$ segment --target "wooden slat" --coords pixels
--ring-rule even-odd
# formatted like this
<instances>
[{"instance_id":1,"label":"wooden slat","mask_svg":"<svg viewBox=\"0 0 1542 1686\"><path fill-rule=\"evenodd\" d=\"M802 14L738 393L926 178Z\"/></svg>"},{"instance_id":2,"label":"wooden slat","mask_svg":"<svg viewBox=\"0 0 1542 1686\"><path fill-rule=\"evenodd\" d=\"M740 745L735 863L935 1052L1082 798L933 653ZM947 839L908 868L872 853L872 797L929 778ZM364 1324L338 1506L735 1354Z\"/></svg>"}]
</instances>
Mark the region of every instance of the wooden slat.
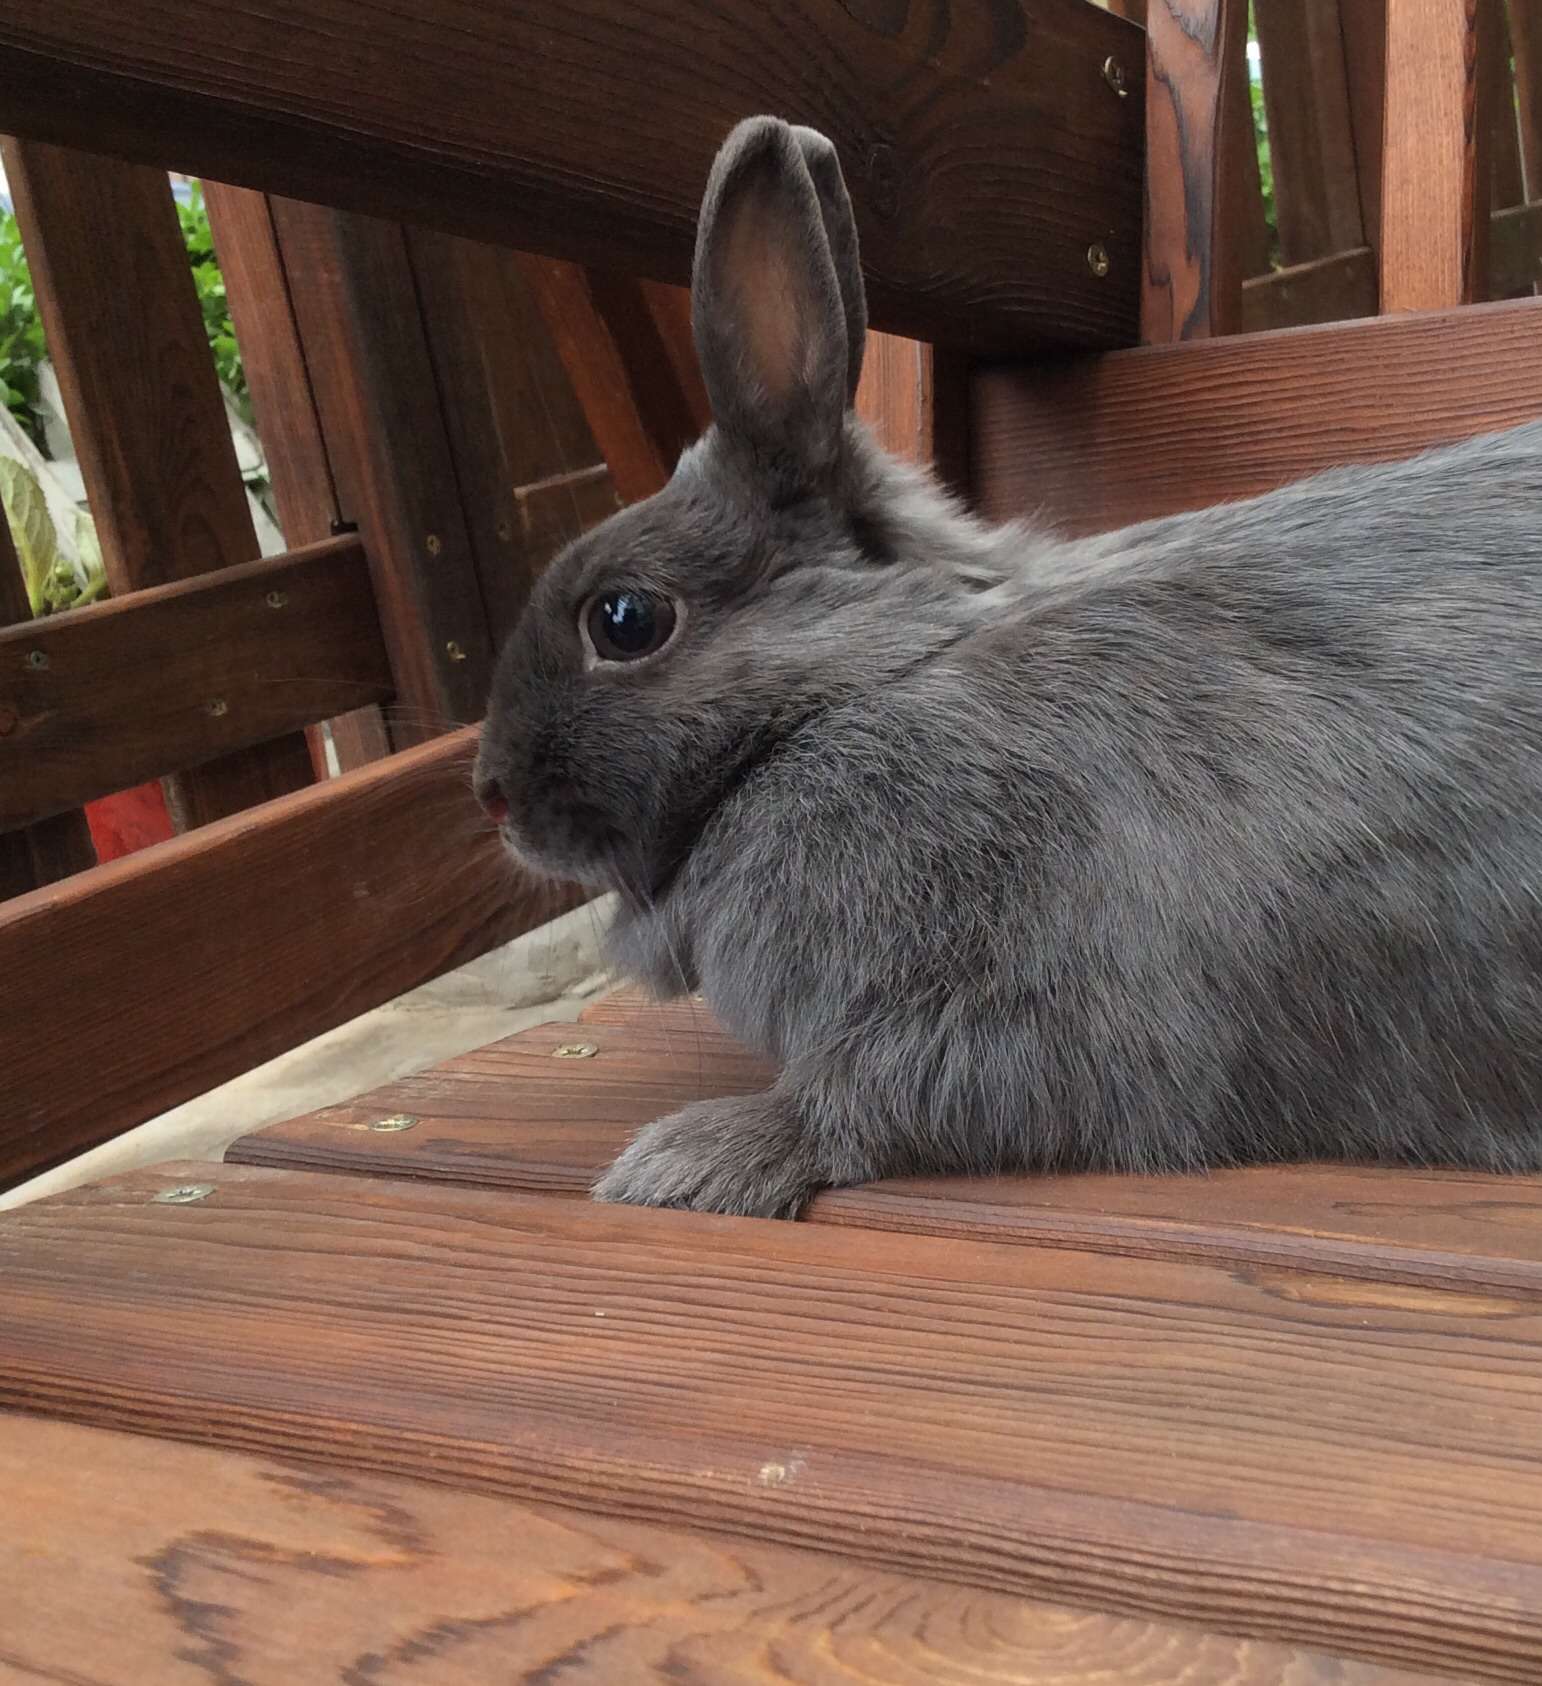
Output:
<instances>
[{"instance_id":1,"label":"wooden slat","mask_svg":"<svg viewBox=\"0 0 1542 1686\"><path fill-rule=\"evenodd\" d=\"M291 546L319 542L340 530L341 512L268 199L261 192L204 181L203 191L258 428L282 528ZM352 710L329 723L340 770L363 765L389 752L390 746L378 706Z\"/></svg>"},{"instance_id":2,"label":"wooden slat","mask_svg":"<svg viewBox=\"0 0 1542 1686\"><path fill-rule=\"evenodd\" d=\"M1514 84L1526 196L1530 200L1542 200L1542 0L1506 0L1507 20L1514 62Z\"/></svg>"},{"instance_id":3,"label":"wooden slat","mask_svg":"<svg viewBox=\"0 0 1542 1686\"><path fill-rule=\"evenodd\" d=\"M1247 336L1198 347L1140 349L1059 370L1001 368L977 374L973 389L978 496L989 515L1002 519L1041 509L1073 531L1097 530L1259 492L1333 465L1398 458L1435 444L1520 423L1542 412L1542 316L1538 301L1517 301L1446 313L1438 312Z\"/></svg>"},{"instance_id":4,"label":"wooden slat","mask_svg":"<svg viewBox=\"0 0 1542 1686\"><path fill-rule=\"evenodd\" d=\"M689 316L681 294L645 290L644 285L613 273L587 269L566 261L531 256L522 259L523 270L623 504L657 493L669 477L681 452L698 437L712 418L691 345Z\"/></svg>"},{"instance_id":5,"label":"wooden slat","mask_svg":"<svg viewBox=\"0 0 1542 1686\"><path fill-rule=\"evenodd\" d=\"M1488 205L1497 210L1521 204L1526 198L1514 80L1511 67L1512 49L1504 0L1483 0L1488 14L1479 33L1479 120L1482 125L1487 155Z\"/></svg>"},{"instance_id":6,"label":"wooden slat","mask_svg":"<svg viewBox=\"0 0 1542 1686\"><path fill-rule=\"evenodd\" d=\"M7 140L0 148L112 591L116 594L187 578L254 559L259 552L166 173L44 145ZM290 734L207 765L168 788L171 805L184 827L202 824L311 782L312 764L303 734Z\"/></svg>"},{"instance_id":7,"label":"wooden slat","mask_svg":"<svg viewBox=\"0 0 1542 1686\"><path fill-rule=\"evenodd\" d=\"M470 532L403 227L288 200L274 200L271 209L341 507L358 525L371 563L377 606L399 698L390 720L394 742L411 744L455 724L477 720L485 707L494 651Z\"/></svg>"},{"instance_id":8,"label":"wooden slat","mask_svg":"<svg viewBox=\"0 0 1542 1686\"><path fill-rule=\"evenodd\" d=\"M821 1194L809 1210L808 1221L1150 1257L1289 1266L1364 1279L1542 1296L1542 1180L1332 1165L1224 1171L1201 1177L1134 1178L1107 1176L903 1180ZM577 1032L565 1023L541 1026L336 1106L259 1131L236 1142L226 1155L231 1163L406 1178L581 1197L640 1126L698 1099L753 1091L770 1081L770 1071L726 1037L699 1003L655 1006L624 998L587 1017ZM408 1130L376 1130L381 1119L415 1119Z\"/></svg>"},{"instance_id":9,"label":"wooden slat","mask_svg":"<svg viewBox=\"0 0 1542 1686\"><path fill-rule=\"evenodd\" d=\"M362 702L381 702L393 693L363 549L358 539L342 539L0 631L0 719L15 715L15 730L0 736L0 831L31 823L128 785L191 767L304 726Z\"/></svg>"},{"instance_id":10,"label":"wooden slat","mask_svg":"<svg viewBox=\"0 0 1542 1686\"><path fill-rule=\"evenodd\" d=\"M1245 74L1246 0L1152 0L1148 13L1146 99L1147 177L1142 279L1141 339L1147 343L1200 339L1237 330L1242 272L1241 244L1224 213L1241 198L1234 178L1241 165L1241 151L1228 137L1240 118L1240 107L1225 91L1228 80Z\"/></svg>"},{"instance_id":11,"label":"wooden slat","mask_svg":"<svg viewBox=\"0 0 1542 1686\"><path fill-rule=\"evenodd\" d=\"M538 0L472 9L444 0L384 12L366 0L171 0L150 16L99 0L10 0L0 21L0 127L204 175L679 283L687 278L695 217L712 156L735 119L768 110L827 131L849 164L878 327L980 349L1129 343L1136 331L1141 200L1141 38L1133 26L1081 0L1019 0L1005 8L852 7L835 0L579 0ZM1123 56L1133 76L1130 98L1115 99L1099 74L1109 55ZM1109 244L1113 267L1102 280L1089 273L1084 254L1094 238Z\"/></svg>"},{"instance_id":12,"label":"wooden slat","mask_svg":"<svg viewBox=\"0 0 1542 1686\"><path fill-rule=\"evenodd\" d=\"M1388 0L1381 262L1381 304L1384 312L1446 308L1484 297L1482 251L1487 195L1482 183L1478 94L1481 15L1493 0Z\"/></svg>"},{"instance_id":13,"label":"wooden slat","mask_svg":"<svg viewBox=\"0 0 1542 1686\"><path fill-rule=\"evenodd\" d=\"M475 734L462 732L0 906L0 1023L6 1027L5 1085L0 1110L0 1184L7 1184L106 1139L426 980L557 912L568 900L515 875L469 797L468 779ZM60 1004L109 1003L90 1017L89 1057L68 1057Z\"/></svg>"},{"instance_id":14,"label":"wooden slat","mask_svg":"<svg viewBox=\"0 0 1542 1686\"><path fill-rule=\"evenodd\" d=\"M1255 0L1278 230L1283 262L1294 266L1365 245L1340 15L1343 0Z\"/></svg>"},{"instance_id":15,"label":"wooden slat","mask_svg":"<svg viewBox=\"0 0 1542 1686\"><path fill-rule=\"evenodd\" d=\"M1361 217L1366 243L1377 253L1380 245L1384 128L1387 9L1388 0L1340 0L1340 18Z\"/></svg>"},{"instance_id":16,"label":"wooden slat","mask_svg":"<svg viewBox=\"0 0 1542 1686\"><path fill-rule=\"evenodd\" d=\"M185 1164L131 1176L13 1212L0 1227L0 1402L60 1417L438 1482L666 1524L719 1527L776 1543L814 1542L889 1570L1203 1625L1467 1677L1526 1681L1542 1667L1542 1418L1542 1310L1502 1294L1445 1293L1262 1267L1239 1269L652 1211L352 1178ZM156 1193L195 1183L213 1192L187 1206L157 1203Z\"/></svg>"},{"instance_id":17,"label":"wooden slat","mask_svg":"<svg viewBox=\"0 0 1542 1686\"><path fill-rule=\"evenodd\" d=\"M1362 246L1346 252L1277 270L1266 276L1244 282L1242 290L1242 327L1247 332L1338 322L1375 314L1379 303L1375 256L1369 247Z\"/></svg>"},{"instance_id":18,"label":"wooden slat","mask_svg":"<svg viewBox=\"0 0 1542 1686\"><path fill-rule=\"evenodd\" d=\"M1045 1604L880 1570L831 1554L489 1497L374 1473L328 1469L13 1415L0 1418L0 1482L12 1521L0 1539L0 1573L8 1593L0 1666L18 1680L156 1682L158 1686L195 1686L214 1648L225 1676L263 1686L326 1686L381 1677L454 1686L559 1678L567 1686L599 1686L671 1678L734 1686L897 1686L1082 1686L1096 1679L1157 1686L1398 1686L1406 1672L1179 1626Z\"/></svg>"},{"instance_id":19,"label":"wooden slat","mask_svg":"<svg viewBox=\"0 0 1542 1686\"><path fill-rule=\"evenodd\" d=\"M62 814L24 832L0 834L0 902L97 864L96 857L83 813ZM0 629L30 620L31 612L7 520L0 509ZM4 757L22 724L19 712L0 698L0 758Z\"/></svg>"}]
</instances>

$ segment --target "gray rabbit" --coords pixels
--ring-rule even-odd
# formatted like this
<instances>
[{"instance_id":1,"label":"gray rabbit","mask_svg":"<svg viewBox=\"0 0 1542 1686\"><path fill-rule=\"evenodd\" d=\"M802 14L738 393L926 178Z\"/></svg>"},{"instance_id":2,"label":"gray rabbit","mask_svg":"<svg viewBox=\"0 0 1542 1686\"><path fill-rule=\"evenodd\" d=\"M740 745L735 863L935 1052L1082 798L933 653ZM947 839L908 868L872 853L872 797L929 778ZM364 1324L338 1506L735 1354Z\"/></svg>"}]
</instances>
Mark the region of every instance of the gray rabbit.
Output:
<instances>
[{"instance_id":1,"label":"gray rabbit","mask_svg":"<svg viewBox=\"0 0 1542 1686\"><path fill-rule=\"evenodd\" d=\"M665 995L700 988L724 1025L779 1062L782 1075L764 1094L699 1103L645 1128L595 1186L600 1199L792 1216L816 1189L897 1174L1105 1168L1138 1173L1322 1157L1519 1170L1542 1164L1542 426L1525 427L1389 466L1333 472L1264 497L1073 543L1027 526L985 527L876 446L851 411L866 331L856 235L834 148L818 134L763 117L738 126L715 161L701 214L693 282L694 331L716 421L662 490L569 546L543 577L498 670L476 777L521 862L621 894L611 941L618 966Z\"/></svg>"}]
</instances>

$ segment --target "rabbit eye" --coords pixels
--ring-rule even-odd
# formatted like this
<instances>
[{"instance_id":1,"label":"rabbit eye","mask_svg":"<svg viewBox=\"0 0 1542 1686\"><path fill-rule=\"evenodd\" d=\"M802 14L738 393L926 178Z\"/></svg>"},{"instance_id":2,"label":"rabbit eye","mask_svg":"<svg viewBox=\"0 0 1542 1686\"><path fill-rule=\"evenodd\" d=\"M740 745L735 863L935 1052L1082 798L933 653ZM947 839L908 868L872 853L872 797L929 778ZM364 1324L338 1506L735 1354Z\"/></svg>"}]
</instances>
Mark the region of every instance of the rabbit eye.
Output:
<instances>
[{"instance_id":1,"label":"rabbit eye","mask_svg":"<svg viewBox=\"0 0 1542 1686\"><path fill-rule=\"evenodd\" d=\"M654 653L667 643L676 626L676 610L670 599L637 589L620 589L603 593L591 601L585 619L585 628L594 653L604 661L632 661Z\"/></svg>"}]
</instances>

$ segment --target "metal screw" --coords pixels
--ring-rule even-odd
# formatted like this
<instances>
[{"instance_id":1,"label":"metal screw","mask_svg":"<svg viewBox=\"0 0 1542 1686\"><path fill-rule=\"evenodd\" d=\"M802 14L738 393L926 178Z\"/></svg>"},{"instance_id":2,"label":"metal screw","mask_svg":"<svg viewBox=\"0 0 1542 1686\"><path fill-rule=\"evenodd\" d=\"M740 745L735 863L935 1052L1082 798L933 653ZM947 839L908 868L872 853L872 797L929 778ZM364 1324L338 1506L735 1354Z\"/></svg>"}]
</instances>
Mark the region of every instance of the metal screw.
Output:
<instances>
[{"instance_id":1,"label":"metal screw","mask_svg":"<svg viewBox=\"0 0 1542 1686\"><path fill-rule=\"evenodd\" d=\"M284 591L274 590L267 593L265 601L269 607L276 610L281 609L288 604L288 596Z\"/></svg>"},{"instance_id":2,"label":"metal screw","mask_svg":"<svg viewBox=\"0 0 1542 1686\"><path fill-rule=\"evenodd\" d=\"M27 666L34 670L41 670L48 669L50 665L50 660L47 654L39 649L34 649L28 652L26 659Z\"/></svg>"},{"instance_id":3,"label":"metal screw","mask_svg":"<svg viewBox=\"0 0 1542 1686\"><path fill-rule=\"evenodd\" d=\"M1100 243L1094 242L1087 250L1086 259L1089 270L1095 277L1102 278L1109 274L1110 260L1106 247Z\"/></svg>"},{"instance_id":4,"label":"metal screw","mask_svg":"<svg viewBox=\"0 0 1542 1686\"><path fill-rule=\"evenodd\" d=\"M418 1116L402 1113L398 1113L374 1120L367 1125L368 1130L378 1133L396 1133L413 1128L419 1121Z\"/></svg>"},{"instance_id":5,"label":"metal screw","mask_svg":"<svg viewBox=\"0 0 1542 1686\"><path fill-rule=\"evenodd\" d=\"M1125 73L1122 65L1113 57L1109 56L1105 60L1102 67L1102 73L1105 80L1119 97L1127 97L1128 92Z\"/></svg>"},{"instance_id":6,"label":"metal screw","mask_svg":"<svg viewBox=\"0 0 1542 1686\"><path fill-rule=\"evenodd\" d=\"M431 533L426 536L426 546L430 554L436 556L442 552L442 541L437 534Z\"/></svg>"},{"instance_id":7,"label":"metal screw","mask_svg":"<svg viewBox=\"0 0 1542 1686\"><path fill-rule=\"evenodd\" d=\"M449 640L446 644L446 653L449 660L457 663L468 660L466 653L456 640Z\"/></svg>"},{"instance_id":8,"label":"metal screw","mask_svg":"<svg viewBox=\"0 0 1542 1686\"><path fill-rule=\"evenodd\" d=\"M222 698L213 698L206 705L206 713L212 717L217 718L225 716L228 712L229 706L227 701Z\"/></svg>"},{"instance_id":9,"label":"metal screw","mask_svg":"<svg viewBox=\"0 0 1542 1686\"><path fill-rule=\"evenodd\" d=\"M579 1042L560 1045L553 1050L552 1057L560 1059L585 1059L595 1057L599 1050L595 1044Z\"/></svg>"},{"instance_id":10,"label":"metal screw","mask_svg":"<svg viewBox=\"0 0 1542 1686\"><path fill-rule=\"evenodd\" d=\"M152 1197L152 1203L178 1205L195 1203L203 1200L214 1192L214 1185L180 1185L162 1190Z\"/></svg>"}]
</instances>

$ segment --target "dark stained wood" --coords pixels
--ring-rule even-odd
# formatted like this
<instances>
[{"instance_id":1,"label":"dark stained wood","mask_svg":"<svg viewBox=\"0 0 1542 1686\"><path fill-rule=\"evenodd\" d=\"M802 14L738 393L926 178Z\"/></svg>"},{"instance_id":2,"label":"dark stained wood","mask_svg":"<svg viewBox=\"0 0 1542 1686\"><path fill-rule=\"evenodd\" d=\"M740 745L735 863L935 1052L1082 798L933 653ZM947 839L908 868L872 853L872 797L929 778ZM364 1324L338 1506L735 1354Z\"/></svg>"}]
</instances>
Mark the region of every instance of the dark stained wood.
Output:
<instances>
[{"instance_id":1,"label":"dark stained wood","mask_svg":"<svg viewBox=\"0 0 1542 1686\"><path fill-rule=\"evenodd\" d=\"M688 309L677 289L652 289L622 276L555 259L527 256L520 262L622 503L650 497L666 483L681 453L709 425L710 412L691 344Z\"/></svg>"},{"instance_id":2,"label":"dark stained wood","mask_svg":"<svg viewBox=\"0 0 1542 1686\"><path fill-rule=\"evenodd\" d=\"M384 11L361 0L173 0L151 17L99 0L10 0L0 25L0 128L381 215L677 283L687 278L696 213L712 156L734 120L766 110L822 128L839 146L853 186L878 327L982 350L1130 343L1136 330L1141 197L1141 38L1135 27L1080 0L1019 0L950 9L818 0L539 0L470 9L447 0ZM1123 58L1135 86L1118 100L1099 75L1108 55ZM1084 254L1094 238L1109 244L1113 267L1104 280L1089 273Z\"/></svg>"},{"instance_id":3,"label":"dark stained wood","mask_svg":"<svg viewBox=\"0 0 1542 1686\"><path fill-rule=\"evenodd\" d=\"M201 1164L162 1167L10 1212L0 1230L6 1313L0 1328L0 1402L62 1418L386 1473L663 1524L719 1527L775 1543L814 1542L884 1569L1336 1650L1405 1668L1522 1682L1542 1668L1542 1418L1542 1308L1521 1298L1347 1280L1268 1266L1228 1267L622 1208L482 1191ZM214 1191L187 1206L158 1203L155 1194L194 1183Z\"/></svg>"},{"instance_id":4,"label":"dark stained wood","mask_svg":"<svg viewBox=\"0 0 1542 1686\"><path fill-rule=\"evenodd\" d=\"M23 1680L199 1682L213 1653L226 1677L264 1686L321 1686L371 1679L467 1686L546 1676L577 1686L672 1678L747 1686L795 1680L806 1686L980 1686L1085 1686L1098 1679L1155 1686L1398 1686L1406 1672L1149 1620L1071 1609L884 1571L821 1552L487 1497L380 1474L323 1468L13 1415L0 1418L0 1482L13 1521L0 1540L0 1570L9 1594L0 1668Z\"/></svg>"},{"instance_id":5,"label":"dark stained wood","mask_svg":"<svg viewBox=\"0 0 1542 1686\"><path fill-rule=\"evenodd\" d=\"M1341 24L1342 0L1254 0L1274 182L1276 218L1283 263L1294 266L1365 245Z\"/></svg>"},{"instance_id":6,"label":"dark stained wood","mask_svg":"<svg viewBox=\"0 0 1542 1686\"><path fill-rule=\"evenodd\" d=\"M257 557L258 548L166 174L51 146L8 140L0 148L111 587L115 594L194 576ZM309 784L312 762L303 734L290 734L208 765L171 786L167 796L185 829Z\"/></svg>"},{"instance_id":7,"label":"dark stained wood","mask_svg":"<svg viewBox=\"0 0 1542 1686\"><path fill-rule=\"evenodd\" d=\"M1249 336L1189 349L1147 347L1062 369L1002 368L981 372L973 380L977 494L988 515L1003 519L1041 509L1070 530L1091 531L1263 491L1332 465L1401 458L1428 446L1523 422L1542 413L1542 316L1538 300L1517 302Z\"/></svg>"},{"instance_id":8,"label":"dark stained wood","mask_svg":"<svg viewBox=\"0 0 1542 1686\"><path fill-rule=\"evenodd\" d=\"M475 734L463 731L48 889L0 905L0 1022L6 1026L6 1076L0 1108L0 1186L96 1144L470 958L561 910L572 896L529 884L513 870L470 797L468 779ZM101 1003L90 1019L89 1058L61 1054L60 1003Z\"/></svg>"},{"instance_id":9,"label":"dark stained wood","mask_svg":"<svg viewBox=\"0 0 1542 1686\"><path fill-rule=\"evenodd\" d=\"M1507 21L1514 62L1514 85L1526 197L1529 201L1542 199L1542 0L1506 0Z\"/></svg>"},{"instance_id":10,"label":"dark stained wood","mask_svg":"<svg viewBox=\"0 0 1542 1686\"><path fill-rule=\"evenodd\" d=\"M1374 252L1379 252L1380 242L1386 51L1386 0L1340 0L1340 20L1362 225L1366 242Z\"/></svg>"},{"instance_id":11,"label":"dark stained wood","mask_svg":"<svg viewBox=\"0 0 1542 1686\"><path fill-rule=\"evenodd\" d=\"M282 528L291 546L321 541L339 529L341 513L268 198L253 190L207 181L202 183L211 229L227 288L227 295ZM355 709L329 723L341 771L362 765L390 751L379 707ZM317 758L318 743L312 733L312 755Z\"/></svg>"},{"instance_id":12,"label":"dark stained wood","mask_svg":"<svg viewBox=\"0 0 1542 1686\"><path fill-rule=\"evenodd\" d=\"M1150 1257L1289 1266L1360 1279L1542 1295L1542 1180L1358 1167L1298 1166L1164 1178L1097 1177L912 1179L828 1192L814 1201L807 1221ZM581 1197L639 1127L699 1098L749 1092L770 1082L771 1070L728 1038L697 1001L658 1006L628 994L591 1008L580 1026L544 1025L332 1107L254 1133L233 1144L226 1157L231 1163L397 1177ZM415 1119L408 1129L376 1129L383 1119Z\"/></svg>"},{"instance_id":13,"label":"dark stained wood","mask_svg":"<svg viewBox=\"0 0 1542 1686\"><path fill-rule=\"evenodd\" d=\"M1481 25L1494 0L1397 0L1388 6L1381 249L1381 304L1384 312L1446 308L1484 297L1483 257L1487 218L1478 213L1488 202L1481 155L1486 145L1478 112Z\"/></svg>"},{"instance_id":14,"label":"dark stained wood","mask_svg":"<svg viewBox=\"0 0 1542 1686\"><path fill-rule=\"evenodd\" d=\"M15 828L152 777L192 767L327 717L357 703L389 699L392 688L362 545L356 538L337 540L0 631L0 722L15 721L0 737L0 830Z\"/></svg>"},{"instance_id":15,"label":"dark stained wood","mask_svg":"<svg viewBox=\"0 0 1542 1686\"><path fill-rule=\"evenodd\" d=\"M1490 222L1490 290L1498 297L1524 296L1542 281L1542 201L1525 205L1509 207L1494 214Z\"/></svg>"},{"instance_id":16,"label":"dark stained wood","mask_svg":"<svg viewBox=\"0 0 1542 1686\"><path fill-rule=\"evenodd\" d=\"M389 720L396 743L413 743L456 724L478 720L485 706L494 652L472 541L403 227L288 200L272 201L275 226L341 508L358 525L370 559L378 608L399 698Z\"/></svg>"},{"instance_id":17,"label":"dark stained wood","mask_svg":"<svg viewBox=\"0 0 1542 1686\"><path fill-rule=\"evenodd\" d=\"M0 833L0 902L97 864L84 814L65 813L21 833ZM0 510L0 629L30 620L31 612L7 520ZM20 714L0 699L0 760L6 756L11 740L21 727ZM1 690L11 675L0 679Z\"/></svg>"},{"instance_id":18,"label":"dark stained wood","mask_svg":"<svg viewBox=\"0 0 1542 1686\"><path fill-rule=\"evenodd\" d=\"M1247 12L1245 0L1150 0L1147 16L1146 122L1147 126L1146 203L1142 276L1141 339L1147 343L1200 339L1237 330L1242 272L1241 246L1224 213L1241 200L1235 177L1241 166L1241 150L1230 136L1241 116L1238 102L1227 94L1227 81L1246 74L1245 56Z\"/></svg>"},{"instance_id":19,"label":"dark stained wood","mask_svg":"<svg viewBox=\"0 0 1542 1686\"><path fill-rule=\"evenodd\" d=\"M517 489L514 500L525 556L544 564L564 544L615 512L620 506L608 468L602 463L594 467L556 476Z\"/></svg>"},{"instance_id":20,"label":"dark stained wood","mask_svg":"<svg viewBox=\"0 0 1542 1686\"><path fill-rule=\"evenodd\" d=\"M1266 276L1244 282L1242 290L1242 328L1247 332L1330 323L1377 314L1378 294L1375 256L1369 247L1362 246L1343 253L1276 270Z\"/></svg>"},{"instance_id":21,"label":"dark stained wood","mask_svg":"<svg viewBox=\"0 0 1542 1686\"><path fill-rule=\"evenodd\" d=\"M1514 81L1511 68L1512 48L1504 0L1480 0L1486 11L1479 37L1479 117L1486 137L1490 206L1496 210L1521 204L1526 197Z\"/></svg>"}]
</instances>

